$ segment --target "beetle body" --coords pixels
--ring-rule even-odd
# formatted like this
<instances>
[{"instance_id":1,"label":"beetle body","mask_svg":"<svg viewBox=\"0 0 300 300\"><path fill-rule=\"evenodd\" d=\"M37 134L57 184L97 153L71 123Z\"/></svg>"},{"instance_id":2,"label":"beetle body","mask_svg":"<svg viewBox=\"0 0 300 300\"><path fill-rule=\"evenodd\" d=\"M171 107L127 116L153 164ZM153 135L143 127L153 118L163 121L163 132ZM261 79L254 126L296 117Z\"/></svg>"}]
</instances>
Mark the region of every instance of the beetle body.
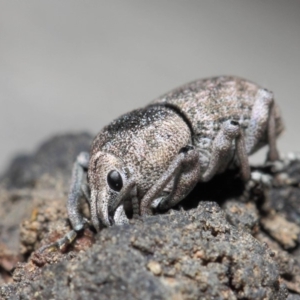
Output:
<instances>
[{"instance_id":1,"label":"beetle body","mask_svg":"<svg viewBox=\"0 0 300 300\"><path fill-rule=\"evenodd\" d=\"M240 78L228 76L221 76L192 82L166 94L154 101L152 103L169 104L176 106L188 119L193 136L193 143L204 156L205 151L209 162L212 144L223 123L227 120L234 120L238 122L244 132L247 154L250 155L268 143L267 134L267 123L270 112L270 105L273 100L273 96L271 92L249 81ZM276 135L280 134L283 129L283 125L277 104L273 103L274 107L276 128ZM260 133L256 133L259 129Z\"/></svg>"},{"instance_id":2,"label":"beetle body","mask_svg":"<svg viewBox=\"0 0 300 300\"><path fill-rule=\"evenodd\" d=\"M144 108L135 110L120 117L101 130L92 143L90 154L85 156L85 159L79 158L74 168L72 184L68 204L69 217L75 231L81 230L85 222L79 211L80 183L87 170L90 194L89 199L92 223L98 231L103 226L127 223L127 217L124 209L125 203L131 202L135 215L152 213L153 208L157 210L170 208L183 199L199 181L208 181L216 174L220 173L231 167L239 167L245 181L249 180L250 172L248 156L266 144L270 145L269 160L277 160L276 137L283 131L283 124L277 106L274 102L272 93L249 81L237 77L223 76L191 82L160 97Z\"/></svg>"}]
</instances>

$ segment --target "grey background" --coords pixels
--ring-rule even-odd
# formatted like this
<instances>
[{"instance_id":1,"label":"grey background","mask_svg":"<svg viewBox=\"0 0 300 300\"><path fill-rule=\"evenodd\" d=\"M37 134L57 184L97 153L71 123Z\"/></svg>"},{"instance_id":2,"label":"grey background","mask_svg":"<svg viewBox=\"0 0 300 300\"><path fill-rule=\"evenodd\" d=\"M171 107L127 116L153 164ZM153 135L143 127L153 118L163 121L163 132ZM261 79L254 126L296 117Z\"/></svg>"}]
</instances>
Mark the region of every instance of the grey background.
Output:
<instances>
[{"instance_id":1,"label":"grey background","mask_svg":"<svg viewBox=\"0 0 300 300\"><path fill-rule=\"evenodd\" d=\"M14 1L0 0L0 141L0 172L4 170L13 155L17 153L33 151L42 141L57 133L88 131L95 133L114 118L134 108L141 107L154 98L179 85L198 78L224 74L238 75L252 80L274 91L284 116L287 129L278 146L283 152L300 149L299 133L300 129L299 107L300 69L300 2L296 0L267 0L171 1L91 1L44 1L40 0Z\"/></svg>"}]
</instances>

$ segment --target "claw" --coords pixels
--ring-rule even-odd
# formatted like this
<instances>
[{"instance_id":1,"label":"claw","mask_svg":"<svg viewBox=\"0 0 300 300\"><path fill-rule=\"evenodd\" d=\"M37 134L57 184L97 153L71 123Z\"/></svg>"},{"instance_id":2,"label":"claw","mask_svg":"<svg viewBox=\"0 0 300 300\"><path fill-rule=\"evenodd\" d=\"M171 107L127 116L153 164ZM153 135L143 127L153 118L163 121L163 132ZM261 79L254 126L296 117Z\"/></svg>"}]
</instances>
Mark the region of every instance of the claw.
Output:
<instances>
[{"instance_id":1,"label":"claw","mask_svg":"<svg viewBox=\"0 0 300 300\"><path fill-rule=\"evenodd\" d=\"M71 230L62 238L53 243L46 245L42 247L37 251L40 253L42 253L46 251L48 253L56 251L62 251L69 245L73 243L77 236L77 232L73 230Z\"/></svg>"},{"instance_id":2,"label":"claw","mask_svg":"<svg viewBox=\"0 0 300 300\"><path fill-rule=\"evenodd\" d=\"M165 197L158 197L160 198L156 198L151 204L151 208L156 210L159 206L159 205L163 199Z\"/></svg>"}]
</instances>

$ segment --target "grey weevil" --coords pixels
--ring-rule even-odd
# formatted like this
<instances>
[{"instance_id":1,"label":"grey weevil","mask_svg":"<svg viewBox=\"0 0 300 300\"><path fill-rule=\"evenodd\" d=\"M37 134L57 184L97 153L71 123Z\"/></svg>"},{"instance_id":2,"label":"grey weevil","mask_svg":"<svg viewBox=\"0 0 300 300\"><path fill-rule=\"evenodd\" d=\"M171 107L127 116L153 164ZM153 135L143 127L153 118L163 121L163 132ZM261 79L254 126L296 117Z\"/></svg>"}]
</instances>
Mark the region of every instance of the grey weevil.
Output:
<instances>
[{"instance_id":1,"label":"grey weevil","mask_svg":"<svg viewBox=\"0 0 300 300\"><path fill-rule=\"evenodd\" d=\"M284 128L278 107L274 101L272 92L244 79L231 76L222 76L195 81L182 86L156 99L144 108L138 109L123 115L102 129L93 142L89 153L81 153L74 164L70 191L67 206L69 219L73 229L63 238L52 245L59 248L72 242L88 221L81 215L79 198L84 194L89 204L92 224L97 231L104 227L128 223L125 206L130 203L134 217L168 209L174 206L190 193L197 183L209 181L215 174L222 173L228 168L238 167L243 180L247 182L250 177L249 156L265 145L269 145L268 160L275 161L279 159L275 140ZM83 186L82 182L87 174L87 185Z\"/></svg>"}]
</instances>

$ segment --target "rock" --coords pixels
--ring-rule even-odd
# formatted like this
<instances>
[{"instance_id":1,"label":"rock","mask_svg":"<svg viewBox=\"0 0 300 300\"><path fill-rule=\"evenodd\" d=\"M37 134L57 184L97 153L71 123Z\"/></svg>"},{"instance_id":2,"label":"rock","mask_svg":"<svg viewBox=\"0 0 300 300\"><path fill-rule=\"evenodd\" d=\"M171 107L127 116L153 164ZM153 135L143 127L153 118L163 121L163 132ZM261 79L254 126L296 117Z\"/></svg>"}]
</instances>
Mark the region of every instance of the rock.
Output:
<instances>
[{"instance_id":1,"label":"rock","mask_svg":"<svg viewBox=\"0 0 300 300\"><path fill-rule=\"evenodd\" d=\"M153 274L157 276L161 274L162 273L162 269L159 263L155 261L149 261L149 264L148 262L147 267Z\"/></svg>"},{"instance_id":2,"label":"rock","mask_svg":"<svg viewBox=\"0 0 300 300\"><path fill-rule=\"evenodd\" d=\"M23 299L67 299L98 299L100 294L102 299L169 299L175 297L179 299L203 299L207 298L230 299L281 299L285 292L284 287L280 285L279 272L275 262L270 255L270 251L265 245L261 244L249 234L238 230L226 222L224 214L218 205L212 202L203 202L198 207L185 213L177 212L168 215L147 217L142 221L134 222L130 226L108 228L98 234L94 245L85 252L79 254L71 260L63 258L59 263L45 266L32 282L26 282L30 272L28 269L21 284L14 285L14 294L22 295ZM13 289L9 286L2 290L2 295ZM202 250L202 257L195 254ZM26 295L22 292L26 289Z\"/></svg>"},{"instance_id":3,"label":"rock","mask_svg":"<svg viewBox=\"0 0 300 300\"><path fill-rule=\"evenodd\" d=\"M44 143L40 146L37 152L32 155L21 155L15 158L9 166L6 172L0 179L4 185L10 189L15 188L33 187L38 179L44 174L48 174L54 177L58 176L62 179L68 179L71 172L73 163L78 154L83 151L89 151L89 148L92 141L92 136L86 132L81 134L70 134L55 136Z\"/></svg>"},{"instance_id":4,"label":"rock","mask_svg":"<svg viewBox=\"0 0 300 300\"><path fill-rule=\"evenodd\" d=\"M225 209L228 222L233 225L242 230L248 231L250 233L254 234L258 231L259 223L259 213L256 207L255 203L251 202L245 203L239 201L229 200L224 203L223 208Z\"/></svg>"},{"instance_id":5,"label":"rock","mask_svg":"<svg viewBox=\"0 0 300 300\"><path fill-rule=\"evenodd\" d=\"M54 242L70 230L66 210L66 200L72 164L77 152L86 150L91 136L85 135L67 135L52 139L39 149L36 154L19 163L15 161L7 173L3 175L0 190L0 204L4 209L0 213L1 242L5 251L0 249L0 299L100 299L174 299L300 299L300 276L298 219L298 211L287 208L281 204L287 201L288 205L299 207L300 197L295 198L300 192L298 185L286 186L275 186L270 190L263 190L263 194L253 194L244 202L237 201L243 190L243 184L234 171L226 172L207 183L200 184L178 208L162 215L149 216L138 220L132 220L129 226L106 228L97 234L87 228L75 242L62 252L56 251L39 253L38 247ZM300 179L300 163L295 160L286 170L292 177ZM287 224L292 230L285 234L282 224ZM15 269L11 278L10 270ZM85 206L86 215L88 218L88 210ZM275 226L280 221L281 226Z\"/></svg>"},{"instance_id":6,"label":"rock","mask_svg":"<svg viewBox=\"0 0 300 300\"><path fill-rule=\"evenodd\" d=\"M283 246L286 249L292 249L296 247L299 238L300 232L300 228L297 224L287 221L284 217L279 214L270 215L270 214L266 217L261 218L261 224L264 229L270 234L270 236Z\"/></svg>"},{"instance_id":7,"label":"rock","mask_svg":"<svg viewBox=\"0 0 300 300\"><path fill-rule=\"evenodd\" d=\"M69 187L70 176L73 163L79 152L84 151L88 151L92 138L90 134L84 133L82 134L70 134L54 137L42 145L33 155L20 156L13 160L6 172L1 176L0 183L0 243L6 244L14 253L18 253L19 241L19 225L23 219L32 217L32 213L36 209L35 205L44 198L51 202L55 198L61 198L61 202L60 206L65 205L65 200Z\"/></svg>"}]
</instances>

